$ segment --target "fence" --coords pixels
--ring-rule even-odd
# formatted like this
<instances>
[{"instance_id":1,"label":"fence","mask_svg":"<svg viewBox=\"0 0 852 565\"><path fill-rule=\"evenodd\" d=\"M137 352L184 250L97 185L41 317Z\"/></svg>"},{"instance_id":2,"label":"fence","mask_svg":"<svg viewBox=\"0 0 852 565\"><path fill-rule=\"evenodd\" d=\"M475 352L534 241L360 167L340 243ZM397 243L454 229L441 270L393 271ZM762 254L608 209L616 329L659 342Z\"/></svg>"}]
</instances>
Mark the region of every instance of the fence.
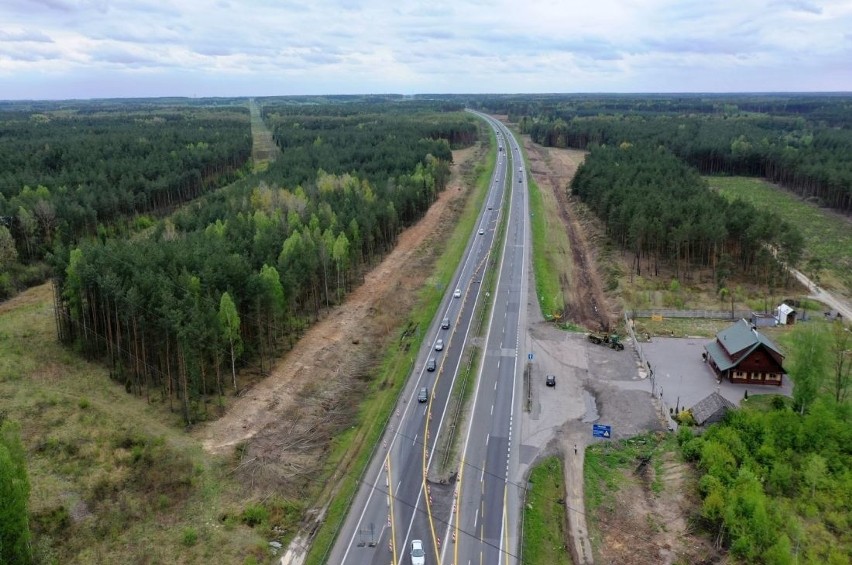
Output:
<instances>
[{"instance_id":1,"label":"fence","mask_svg":"<svg viewBox=\"0 0 852 565\"><path fill-rule=\"evenodd\" d=\"M625 313L625 317L636 318L651 318L657 316L664 318L700 318L729 320L750 319L753 311L745 310L736 310L732 312L731 310L722 311L710 310L687 310L659 309L645 310L635 309Z\"/></svg>"}]
</instances>

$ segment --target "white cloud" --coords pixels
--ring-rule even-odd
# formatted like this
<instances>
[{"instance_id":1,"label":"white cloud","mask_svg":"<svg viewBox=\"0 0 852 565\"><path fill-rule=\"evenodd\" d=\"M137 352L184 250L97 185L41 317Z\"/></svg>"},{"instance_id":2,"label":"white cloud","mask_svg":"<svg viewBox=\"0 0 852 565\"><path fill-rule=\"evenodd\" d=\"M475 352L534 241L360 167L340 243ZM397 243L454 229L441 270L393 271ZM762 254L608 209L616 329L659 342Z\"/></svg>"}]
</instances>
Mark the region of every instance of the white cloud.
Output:
<instances>
[{"instance_id":1,"label":"white cloud","mask_svg":"<svg viewBox=\"0 0 852 565\"><path fill-rule=\"evenodd\" d=\"M773 90L852 90L848 61L852 60L852 2L845 0L600 0L591 4L558 0L435 0L428 2L372 0L221 0L214 2L203 0L6 0L0 7L0 97L42 98L127 96L131 87L120 79L130 77L141 95L171 95L204 88L198 95L385 92L666 91L767 90L760 85L771 84Z\"/></svg>"}]
</instances>

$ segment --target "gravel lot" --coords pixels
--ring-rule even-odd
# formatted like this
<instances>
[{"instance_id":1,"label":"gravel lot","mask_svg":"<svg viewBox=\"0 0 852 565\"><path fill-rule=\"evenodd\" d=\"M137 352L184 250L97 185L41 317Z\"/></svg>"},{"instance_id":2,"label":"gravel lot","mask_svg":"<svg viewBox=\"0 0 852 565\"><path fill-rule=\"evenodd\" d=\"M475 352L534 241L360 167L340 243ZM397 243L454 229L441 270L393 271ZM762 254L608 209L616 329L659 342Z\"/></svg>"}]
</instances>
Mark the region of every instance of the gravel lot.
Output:
<instances>
[{"instance_id":1,"label":"gravel lot","mask_svg":"<svg viewBox=\"0 0 852 565\"><path fill-rule=\"evenodd\" d=\"M553 440L565 440L582 445L602 440L592 437L592 423L612 425L613 439L628 437L648 431L665 429L658 400L652 398L650 379L639 377L638 361L631 344L627 343L624 351L615 351L604 346L591 344L584 334L564 332L545 322L531 323L526 353L533 353L533 361L528 361L531 387L527 388L521 428L521 464L526 467L539 453L548 451L547 446ZM546 387L545 380L547 374L556 375L556 387Z\"/></svg>"}]
</instances>

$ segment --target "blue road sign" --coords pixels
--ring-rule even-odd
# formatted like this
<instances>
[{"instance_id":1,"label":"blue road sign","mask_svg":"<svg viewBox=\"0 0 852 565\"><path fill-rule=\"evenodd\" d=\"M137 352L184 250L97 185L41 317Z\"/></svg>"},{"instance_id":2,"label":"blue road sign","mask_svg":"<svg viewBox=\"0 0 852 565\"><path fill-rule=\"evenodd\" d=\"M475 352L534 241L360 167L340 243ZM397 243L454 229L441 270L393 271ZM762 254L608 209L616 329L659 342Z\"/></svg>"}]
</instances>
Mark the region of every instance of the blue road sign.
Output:
<instances>
[{"instance_id":1,"label":"blue road sign","mask_svg":"<svg viewBox=\"0 0 852 565\"><path fill-rule=\"evenodd\" d=\"M533 353L528 353L528 360L533 360L534 356Z\"/></svg>"},{"instance_id":2,"label":"blue road sign","mask_svg":"<svg viewBox=\"0 0 852 565\"><path fill-rule=\"evenodd\" d=\"M592 429L593 437L611 438L611 426L598 424L593 424Z\"/></svg>"}]
</instances>

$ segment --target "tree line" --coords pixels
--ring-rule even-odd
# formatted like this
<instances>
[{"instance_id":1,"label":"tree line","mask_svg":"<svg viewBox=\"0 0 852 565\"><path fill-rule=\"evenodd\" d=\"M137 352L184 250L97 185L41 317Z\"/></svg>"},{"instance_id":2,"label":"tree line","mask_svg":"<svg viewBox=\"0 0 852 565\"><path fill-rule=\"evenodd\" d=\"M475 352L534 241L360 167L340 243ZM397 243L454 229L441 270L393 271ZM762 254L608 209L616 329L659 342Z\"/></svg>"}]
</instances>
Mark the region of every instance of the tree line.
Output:
<instances>
[{"instance_id":1,"label":"tree line","mask_svg":"<svg viewBox=\"0 0 852 565\"><path fill-rule=\"evenodd\" d=\"M266 102L262 108L262 113L283 153L273 165L272 175L288 185L297 185L313 178L319 168L336 174L349 173L372 180L405 174L411 171L412 164L427 153L443 160L449 160L451 150L471 145L477 137L478 125L472 120L459 118L463 115L454 110L435 112L435 103L424 104L412 102L387 103L383 104L361 102L331 105L300 105Z\"/></svg>"},{"instance_id":2,"label":"tree line","mask_svg":"<svg viewBox=\"0 0 852 565\"><path fill-rule=\"evenodd\" d=\"M400 230L420 218L447 183L452 155L447 138L423 139L424 123L441 122L453 136L470 130L473 118L462 113L412 115L383 111L381 106L360 122L325 123L324 139L358 139L361 130L379 122L385 133L365 153L363 148L341 150L346 159L317 150L299 151L315 168L307 174L306 165L289 169L278 161L258 177L244 179L204 197L157 224L146 238L90 240L56 257L58 330L62 341L76 343L88 356L106 358L112 373L130 392L166 402L181 410L188 423L204 417L207 400L239 386L236 369L250 362L265 371L282 348L292 343L321 310L342 300L367 268L393 247ZM287 148L284 156L303 146L293 144L289 134L314 148L314 136L304 138L301 129L278 124L277 141ZM384 170L373 165L363 174L347 172L354 162L381 163ZM332 104L326 109L331 115L338 109Z\"/></svg>"},{"instance_id":3,"label":"tree line","mask_svg":"<svg viewBox=\"0 0 852 565\"><path fill-rule=\"evenodd\" d=\"M38 264L58 244L70 245L80 237L114 229L118 220L141 213L166 210L195 198L210 189L231 181L241 172L250 157L251 143L248 110L243 107L166 106L125 103L90 108L79 103L66 108L57 103L33 109L22 109L14 105L0 113L0 298L8 295L27 278L22 266Z\"/></svg>"},{"instance_id":4,"label":"tree line","mask_svg":"<svg viewBox=\"0 0 852 565\"><path fill-rule=\"evenodd\" d=\"M736 559L744 563L791 564L796 562L837 564L848 563L850 547L848 536L852 486L852 454L849 450L852 428L848 406L836 405L827 400L819 400L805 416L795 413L779 400L777 409L766 412L751 410L737 410L730 414L724 424L711 427L704 435L694 438L685 432L681 435L683 452L688 459L695 462L703 474L699 482L701 498L700 520L719 546L727 547Z\"/></svg>"},{"instance_id":5,"label":"tree line","mask_svg":"<svg viewBox=\"0 0 852 565\"><path fill-rule=\"evenodd\" d=\"M852 106L848 97L828 96L789 99L751 97L718 99L705 97L666 99L605 97L595 102L585 99L539 104L514 104L511 110L524 113L515 115L523 132L528 133L535 142L548 146L586 149L592 144L618 144L623 142L664 146L704 174L760 176L785 187L804 198L808 198L847 214L852 213L852 163L848 158L852 145Z\"/></svg>"},{"instance_id":6,"label":"tree line","mask_svg":"<svg viewBox=\"0 0 852 565\"><path fill-rule=\"evenodd\" d=\"M634 146L625 143L618 147L594 146L572 180L571 189L605 224L609 236L624 248L635 253L635 274L642 274L642 265L655 274L660 260L675 266L678 278L689 273L693 267L711 268L720 287L735 268L751 273L769 284L781 284L778 260L791 264L798 262L804 249L801 233L771 212L758 210L748 203L731 203L709 190L707 183L696 171L663 147Z\"/></svg>"}]
</instances>

